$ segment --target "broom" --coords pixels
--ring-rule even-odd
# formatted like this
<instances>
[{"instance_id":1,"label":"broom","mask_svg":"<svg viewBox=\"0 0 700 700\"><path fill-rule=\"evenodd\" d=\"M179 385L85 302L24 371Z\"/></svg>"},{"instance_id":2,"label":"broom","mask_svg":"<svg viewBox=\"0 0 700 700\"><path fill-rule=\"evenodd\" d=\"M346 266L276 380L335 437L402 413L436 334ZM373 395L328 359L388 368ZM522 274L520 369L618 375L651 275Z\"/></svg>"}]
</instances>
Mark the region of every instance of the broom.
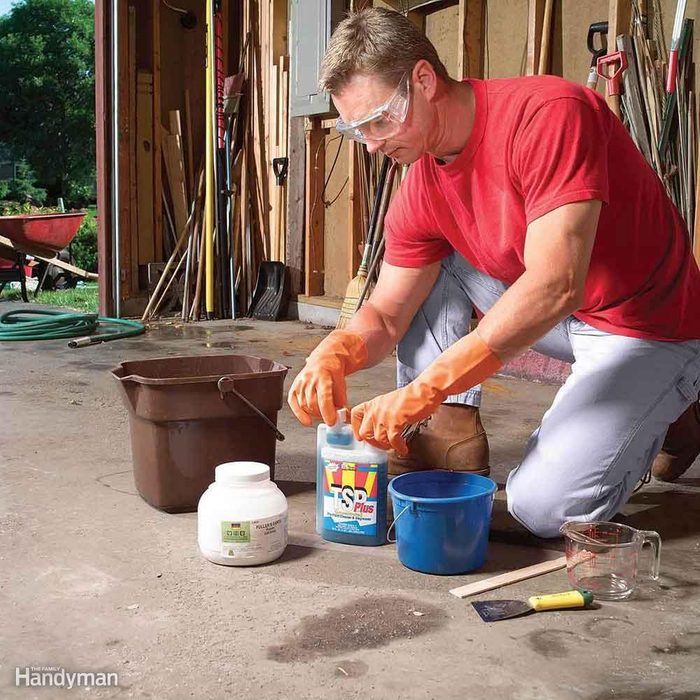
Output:
<instances>
[{"instance_id":1,"label":"broom","mask_svg":"<svg viewBox=\"0 0 700 700\"><path fill-rule=\"evenodd\" d=\"M368 268L363 286L355 306L354 314L360 309L366 297L374 287L375 281L378 276L379 264L383 257L385 245L385 239L383 233L385 216L392 193L393 182L397 166L393 164L387 176L385 185L383 189L382 197L374 234L374 241L371 249Z\"/></svg>"},{"instance_id":2,"label":"broom","mask_svg":"<svg viewBox=\"0 0 700 700\"><path fill-rule=\"evenodd\" d=\"M371 256L373 242L381 205L382 195L391 159L384 157L375 196L362 259L356 275L348 284L336 327L340 329L344 328L353 315L366 280Z\"/></svg>"}]
</instances>

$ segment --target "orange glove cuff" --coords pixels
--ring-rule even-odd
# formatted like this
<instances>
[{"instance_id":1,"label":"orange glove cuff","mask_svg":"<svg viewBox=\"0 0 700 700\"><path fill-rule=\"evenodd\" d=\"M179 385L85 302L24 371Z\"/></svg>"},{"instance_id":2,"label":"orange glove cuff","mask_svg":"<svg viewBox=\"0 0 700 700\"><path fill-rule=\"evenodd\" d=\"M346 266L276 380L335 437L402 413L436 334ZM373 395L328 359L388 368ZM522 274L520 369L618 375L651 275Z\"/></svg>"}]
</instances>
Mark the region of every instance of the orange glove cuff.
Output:
<instances>
[{"instance_id":1,"label":"orange glove cuff","mask_svg":"<svg viewBox=\"0 0 700 700\"><path fill-rule=\"evenodd\" d=\"M501 360L482 339L477 332L472 332L454 344L444 352L413 381L420 385L423 394L430 403L440 403L450 395L464 392L491 376L503 366Z\"/></svg>"},{"instance_id":2,"label":"orange glove cuff","mask_svg":"<svg viewBox=\"0 0 700 700\"><path fill-rule=\"evenodd\" d=\"M342 329L336 329L329 334L312 352L307 359L307 364L312 365L323 362L324 358L332 357L342 363L345 377L361 369L367 364L368 352L366 344L362 336L358 333Z\"/></svg>"}]
</instances>

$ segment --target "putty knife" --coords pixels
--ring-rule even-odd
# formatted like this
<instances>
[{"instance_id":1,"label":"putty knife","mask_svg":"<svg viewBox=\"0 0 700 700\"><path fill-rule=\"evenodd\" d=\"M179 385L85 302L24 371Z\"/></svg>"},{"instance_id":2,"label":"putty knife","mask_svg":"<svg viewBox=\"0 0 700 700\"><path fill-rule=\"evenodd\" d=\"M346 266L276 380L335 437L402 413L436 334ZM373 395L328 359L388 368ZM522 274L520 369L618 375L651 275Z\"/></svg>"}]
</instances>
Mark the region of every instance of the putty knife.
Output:
<instances>
[{"instance_id":1,"label":"putty knife","mask_svg":"<svg viewBox=\"0 0 700 700\"><path fill-rule=\"evenodd\" d=\"M572 608L583 608L589 606L593 601L593 594L586 590L573 590L565 592L538 596L531 596L527 601L507 600L475 601L472 605L480 616L486 622L493 622L529 614L537 611Z\"/></svg>"}]
</instances>

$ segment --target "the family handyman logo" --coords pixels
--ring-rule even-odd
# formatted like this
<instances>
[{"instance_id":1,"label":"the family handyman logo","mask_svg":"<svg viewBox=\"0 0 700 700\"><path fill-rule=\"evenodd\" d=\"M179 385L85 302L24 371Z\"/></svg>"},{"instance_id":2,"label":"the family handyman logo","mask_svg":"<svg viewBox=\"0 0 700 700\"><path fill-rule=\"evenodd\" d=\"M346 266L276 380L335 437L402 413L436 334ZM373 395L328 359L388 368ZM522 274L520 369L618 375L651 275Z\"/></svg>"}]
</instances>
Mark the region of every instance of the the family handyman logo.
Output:
<instances>
[{"instance_id":1,"label":"the family handyman logo","mask_svg":"<svg viewBox=\"0 0 700 700\"><path fill-rule=\"evenodd\" d=\"M15 687L50 687L70 689L77 688L104 687L118 687L118 676L117 672L69 671L60 667L15 667Z\"/></svg>"}]
</instances>

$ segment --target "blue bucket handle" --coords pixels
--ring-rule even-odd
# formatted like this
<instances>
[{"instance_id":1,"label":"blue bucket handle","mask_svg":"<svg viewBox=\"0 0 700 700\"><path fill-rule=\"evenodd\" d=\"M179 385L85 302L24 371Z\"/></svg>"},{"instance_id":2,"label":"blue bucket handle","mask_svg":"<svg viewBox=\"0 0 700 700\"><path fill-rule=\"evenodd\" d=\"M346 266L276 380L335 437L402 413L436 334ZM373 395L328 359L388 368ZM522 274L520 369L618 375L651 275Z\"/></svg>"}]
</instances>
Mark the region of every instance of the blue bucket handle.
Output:
<instances>
[{"instance_id":1,"label":"blue bucket handle","mask_svg":"<svg viewBox=\"0 0 700 700\"><path fill-rule=\"evenodd\" d=\"M399 514L399 515L395 517L388 529L386 537L388 543L395 544L397 540L392 540L390 537L390 533L392 529L395 525L399 518L410 508L412 504L410 503L405 506Z\"/></svg>"}]
</instances>

